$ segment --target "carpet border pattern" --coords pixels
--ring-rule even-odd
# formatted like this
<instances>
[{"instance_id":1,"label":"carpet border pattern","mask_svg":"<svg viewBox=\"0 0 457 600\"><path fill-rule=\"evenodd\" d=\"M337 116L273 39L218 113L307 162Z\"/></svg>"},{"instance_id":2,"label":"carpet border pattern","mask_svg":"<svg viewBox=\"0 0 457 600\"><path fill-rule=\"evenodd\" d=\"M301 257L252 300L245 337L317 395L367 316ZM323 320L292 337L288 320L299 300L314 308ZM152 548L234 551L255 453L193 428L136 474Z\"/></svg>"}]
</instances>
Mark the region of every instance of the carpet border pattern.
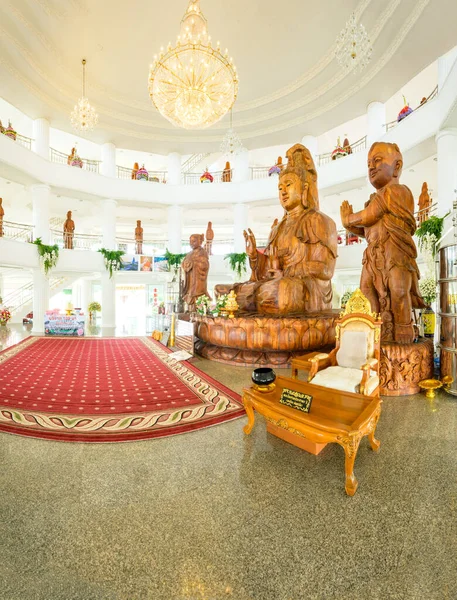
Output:
<instances>
[{"instance_id":1,"label":"carpet border pattern","mask_svg":"<svg viewBox=\"0 0 457 600\"><path fill-rule=\"evenodd\" d=\"M114 415L63 415L12 408L0 405L0 431L60 440L71 437L68 441L127 441L131 439L144 439L174 435L205 427L244 416L245 412L239 394L233 392L192 365L169 357L170 351L156 341L146 338L139 338L148 349L201 400L201 404L195 406L181 407L171 410ZM0 353L0 365L43 337L31 337ZM87 339L70 339L72 343L87 343Z\"/></svg>"}]
</instances>

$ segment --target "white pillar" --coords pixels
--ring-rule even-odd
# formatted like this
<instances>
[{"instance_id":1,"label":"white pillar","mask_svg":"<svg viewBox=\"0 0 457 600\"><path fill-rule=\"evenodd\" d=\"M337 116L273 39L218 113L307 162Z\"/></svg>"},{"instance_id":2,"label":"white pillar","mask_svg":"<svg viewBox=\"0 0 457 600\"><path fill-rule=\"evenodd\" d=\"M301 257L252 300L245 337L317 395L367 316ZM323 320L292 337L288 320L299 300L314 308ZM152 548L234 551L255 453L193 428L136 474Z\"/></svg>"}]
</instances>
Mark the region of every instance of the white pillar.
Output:
<instances>
[{"instance_id":1,"label":"white pillar","mask_svg":"<svg viewBox=\"0 0 457 600\"><path fill-rule=\"evenodd\" d=\"M107 335L114 334L116 323L115 294L116 287L115 284L115 273L111 279L109 278L109 274L107 271L102 273L101 277L102 291L101 313L102 321L102 334Z\"/></svg>"},{"instance_id":2,"label":"white pillar","mask_svg":"<svg viewBox=\"0 0 457 600\"><path fill-rule=\"evenodd\" d=\"M302 138L302 139L301 143L309 150L315 163L318 156L318 141L316 137L308 135L307 135Z\"/></svg>"},{"instance_id":3,"label":"white pillar","mask_svg":"<svg viewBox=\"0 0 457 600\"><path fill-rule=\"evenodd\" d=\"M182 249L181 239L182 241L182 210L180 205L172 205L168 207L168 251L174 254L181 253Z\"/></svg>"},{"instance_id":4,"label":"white pillar","mask_svg":"<svg viewBox=\"0 0 457 600\"><path fill-rule=\"evenodd\" d=\"M250 179L249 161L249 152L246 150L234 156L233 161L233 165L231 161L231 166L233 170L232 175L232 182L237 183L247 181Z\"/></svg>"},{"instance_id":5,"label":"white pillar","mask_svg":"<svg viewBox=\"0 0 457 600\"><path fill-rule=\"evenodd\" d=\"M437 154L437 181L438 185L437 196L437 200L438 204L436 212L437 216L443 217L448 211L452 209L453 202L457 195L456 191L457 187L457 129L447 129L440 131L436 134Z\"/></svg>"},{"instance_id":6,"label":"white pillar","mask_svg":"<svg viewBox=\"0 0 457 600\"><path fill-rule=\"evenodd\" d=\"M49 161L50 155L50 150L49 121L44 118L38 118L33 121L33 135L34 139L33 144L33 151L39 155Z\"/></svg>"},{"instance_id":7,"label":"white pillar","mask_svg":"<svg viewBox=\"0 0 457 600\"><path fill-rule=\"evenodd\" d=\"M367 111L367 150L375 142L380 140L385 133L386 115L386 111L385 104L378 102L372 102L368 104Z\"/></svg>"},{"instance_id":8,"label":"white pillar","mask_svg":"<svg viewBox=\"0 0 457 600\"><path fill-rule=\"evenodd\" d=\"M111 199L104 199L102 206L102 231L103 237L102 242L105 249L112 250L116 248L116 208L117 204L115 200Z\"/></svg>"},{"instance_id":9,"label":"white pillar","mask_svg":"<svg viewBox=\"0 0 457 600\"><path fill-rule=\"evenodd\" d=\"M102 175L109 177L116 177L116 146L112 143L103 143L101 151L101 155L102 159L100 171Z\"/></svg>"},{"instance_id":10,"label":"white pillar","mask_svg":"<svg viewBox=\"0 0 457 600\"><path fill-rule=\"evenodd\" d=\"M457 46L444 55L438 58L438 89L440 92L457 58Z\"/></svg>"},{"instance_id":11,"label":"white pillar","mask_svg":"<svg viewBox=\"0 0 457 600\"><path fill-rule=\"evenodd\" d=\"M49 306L49 299L50 295L49 284L49 280L44 273L41 267L37 269L33 269L33 321L32 334L44 334L44 325L45 313Z\"/></svg>"},{"instance_id":12,"label":"white pillar","mask_svg":"<svg viewBox=\"0 0 457 600\"><path fill-rule=\"evenodd\" d=\"M174 152L168 154L168 164L167 183L173 185L179 185L181 182L181 154Z\"/></svg>"},{"instance_id":13,"label":"white pillar","mask_svg":"<svg viewBox=\"0 0 457 600\"><path fill-rule=\"evenodd\" d=\"M92 280L86 279L80 279L80 307L84 314L88 316L88 306L92 299L91 295L92 293Z\"/></svg>"},{"instance_id":14,"label":"white pillar","mask_svg":"<svg viewBox=\"0 0 457 600\"><path fill-rule=\"evenodd\" d=\"M39 236L44 244L48 244L50 239L49 218L50 211L49 207L50 201L50 186L46 184L35 184L29 187L32 196L33 218L33 225L34 229L33 234L35 241Z\"/></svg>"},{"instance_id":15,"label":"white pillar","mask_svg":"<svg viewBox=\"0 0 457 600\"><path fill-rule=\"evenodd\" d=\"M248 213L249 209L247 204L238 203L234 205L234 231L233 235L234 239L234 253L240 253L245 252L246 248L243 232L245 230L248 228Z\"/></svg>"}]
</instances>

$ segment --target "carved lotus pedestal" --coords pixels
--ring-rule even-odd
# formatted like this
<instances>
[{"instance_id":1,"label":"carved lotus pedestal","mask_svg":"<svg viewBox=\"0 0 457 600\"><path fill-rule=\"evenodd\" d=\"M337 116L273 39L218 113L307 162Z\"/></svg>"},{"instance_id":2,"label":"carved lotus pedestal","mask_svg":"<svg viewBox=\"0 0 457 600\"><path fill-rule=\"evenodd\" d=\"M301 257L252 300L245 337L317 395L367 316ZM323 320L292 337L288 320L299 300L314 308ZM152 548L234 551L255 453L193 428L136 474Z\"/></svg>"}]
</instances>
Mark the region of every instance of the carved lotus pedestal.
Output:
<instances>
[{"instance_id":1,"label":"carved lotus pedestal","mask_svg":"<svg viewBox=\"0 0 457 600\"><path fill-rule=\"evenodd\" d=\"M407 344L400 344L392 342L382 343L381 348L380 383L380 391L381 395L390 396L401 396L414 394L420 392L419 382L433 376L433 365L434 349L433 340L425 338L419 338L419 342Z\"/></svg>"},{"instance_id":2,"label":"carved lotus pedestal","mask_svg":"<svg viewBox=\"0 0 457 600\"><path fill-rule=\"evenodd\" d=\"M281 317L270 317L248 313L232 318L216 317L197 315L193 319L196 323L196 339L195 348L197 353L205 358L220 362L242 366L250 366L289 367L293 357L301 355L310 351L335 346L335 322L338 317L338 311L329 311L324 313Z\"/></svg>"}]
</instances>

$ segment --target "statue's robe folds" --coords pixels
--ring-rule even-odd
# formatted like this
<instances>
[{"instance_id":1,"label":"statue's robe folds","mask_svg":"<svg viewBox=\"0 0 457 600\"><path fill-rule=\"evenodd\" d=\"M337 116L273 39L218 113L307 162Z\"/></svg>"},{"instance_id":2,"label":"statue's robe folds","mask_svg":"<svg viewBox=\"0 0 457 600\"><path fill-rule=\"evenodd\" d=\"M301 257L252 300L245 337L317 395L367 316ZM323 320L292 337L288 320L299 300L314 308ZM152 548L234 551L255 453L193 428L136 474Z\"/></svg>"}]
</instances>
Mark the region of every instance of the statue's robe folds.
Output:
<instances>
[{"instance_id":1,"label":"statue's robe folds","mask_svg":"<svg viewBox=\"0 0 457 600\"><path fill-rule=\"evenodd\" d=\"M193 306L197 298L204 295L210 297L207 288L207 279L209 268L209 259L206 251L203 247L198 247L187 254L181 265L184 275L184 282L182 290L182 298L189 306Z\"/></svg>"},{"instance_id":2,"label":"statue's robe folds","mask_svg":"<svg viewBox=\"0 0 457 600\"><path fill-rule=\"evenodd\" d=\"M335 223L326 215L312 208L305 210L298 216L286 215L281 222L272 228L266 248L263 252L257 251L256 259L249 259L252 272L250 282L234 285L241 310L255 311L261 314L280 315L308 312L308 313L331 309L332 297L331 279L333 275L337 256L337 233ZM271 268L275 262L278 270L276 272Z\"/></svg>"},{"instance_id":3,"label":"statue's robe folds","mask_svg":"<svg viewBox=\"0 0 457 600\"><path fill-rule=\"evenodd\" d=\"M395 302L391 302L391 296L402 295L402 290L410 300L410 308L424 308L425 304L421 296L418 283L420 276L416 261L417 250L412 236L416 229L414 214L414 199L408 187L400 184L391 184L372 194L364 209L354 215L355 221L349 230L366 238L368 244L363 256L361 282L361 290L371 300L373 309L380 312L383 320L383 339L393 339L393 321L397 321L395 317L396 309ZM378 298L378 307L373 304L373 291ZM401 277L401 272L408 273L410 277ZM410 281L408 289L400 290Z\"/></svg>"}]
</instances>

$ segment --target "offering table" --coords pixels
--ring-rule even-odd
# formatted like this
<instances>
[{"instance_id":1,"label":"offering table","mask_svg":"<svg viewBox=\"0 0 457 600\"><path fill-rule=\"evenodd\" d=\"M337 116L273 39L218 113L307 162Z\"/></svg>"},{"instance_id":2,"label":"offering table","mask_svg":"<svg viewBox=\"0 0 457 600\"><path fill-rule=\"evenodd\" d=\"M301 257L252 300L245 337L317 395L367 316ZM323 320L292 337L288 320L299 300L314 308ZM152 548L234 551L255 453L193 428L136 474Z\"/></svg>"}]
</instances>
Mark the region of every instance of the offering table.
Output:
<instances>
[{"instance_id":1,"label":"offering table","mask_svg":"<svg viewBox=\"0 0 457 600\"><path fill-rule=\"evenodd\" d=\"M345 487L347 495L354 496L358 486L353 470L355 460L361 439L367 435L372 449L377 452L381 443L373 437L380 414L382 400L348 392L332 390L290 378L278 376L271 391L259 391L256 385L243 389L243 401L248 418L248 423L244 428L245 434L250 434L255 422L255 411L264 416L268 422L293 434L317 444L337 443L343 447L345 454ZM310 395L312 399L309 413L279 403L284 389L290 390Z\"/></svg>"}]
</instances>

